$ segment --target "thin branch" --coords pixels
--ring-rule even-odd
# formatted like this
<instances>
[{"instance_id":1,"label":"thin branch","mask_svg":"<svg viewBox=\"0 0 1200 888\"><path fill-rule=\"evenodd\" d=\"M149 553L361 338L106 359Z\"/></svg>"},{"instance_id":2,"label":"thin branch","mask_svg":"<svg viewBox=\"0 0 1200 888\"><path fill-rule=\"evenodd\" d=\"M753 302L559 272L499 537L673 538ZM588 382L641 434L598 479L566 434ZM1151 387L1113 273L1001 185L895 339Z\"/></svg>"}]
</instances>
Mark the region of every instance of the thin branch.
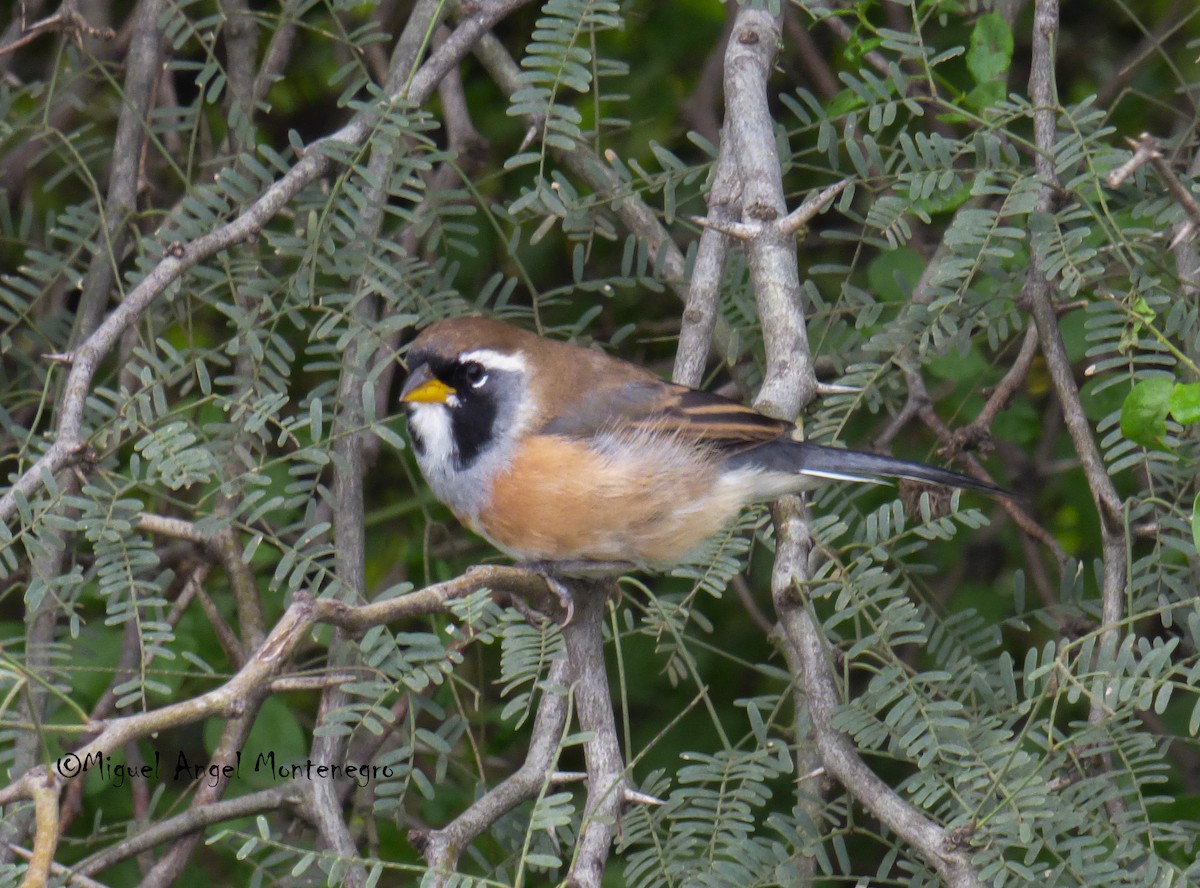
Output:
<instances>
[{"instance_id":1,"label":"thin branch","mask_svg":"<svg viewBox=\"0 0 1200 888\"><path fill-rule=\"evenodd\" d=\"M257 21L246 0L221 0L222 10L226 20L222 33L229 87L225 100L230 127L225 137L233 154L251 147L244 143L244 138L253 133L253 122L256 102L255 97L256 64L259 30Z\"/></svg>"},{"instance_id":2,"label":"thin branch","mask_svg":"<svg viewBox=\"0 0 1200 888\"><path fill-rule=\"evenodd\" d=\"M81 45L84 36L106 41L114 39L116 35L112 28L92 25L77 9L73 2L63 2L55 13L24 28L21 35L0 46L0 56L10 54L46 33L61 33L74 44Z\"/></svg>"},{"instance_id":3,"label":"thin branch","mask_svg":"<svg viewBox=\"0 0 1200 888\"><path fill-rule=\"evenodd\" d=\"M163 75L161 59L165 45L161 26L166 0L145 0L137 6L133 35L127 56L128 68L122 91L122 107L112 150L107 193L104 205L104 230L83 282L71 340L73 344L81 343L94 332L118 278L118 264L122 261L131 233L130 221L135 210L145 124L152 106L158 80Z\"/></svg>"},{"instance_id":4,"label":"thin branch","mask_svg":"<svg viewBox=\"0 0 1200 888\"><path fill-rule=\"evenodd\" d=\"M1130 159L1109 173L1107 183L1110 187L1117 188L1139 168L1147 163L1151 165L1171 196L1181 207L1187 215L1190 225L1185 234L1177 234L1174 239L1176 243L1185 238L1194 236L1195 232L1200 226L1200 204L1189 190L1180 180L1178 176L1164 157L1158 140L1147 133L1143 133L1136 141L1129 140L1129 144L1136 149Z\"/></svg>"},{"instance_id":5,"label":"thin branch","mask_svg":"<svg viewBox=\"0 0 1200 888\"><path fill-rule=\"evenodd\" d=\"M778 540L771 575L772 600L782 625L787 628L781 602L788 601L794 606L793 590L797 584L810 579L810 556L812 548L805 505L799 497L788 496L775 503L772 509L772 516ZM795 745L796 774L803 775L825 772L827 768L818 745L811 742L813 733L810 699L811 678L802 668L785 636L785 657L791 674L796 677L792 689L795 722L798 734ZM822 788L804 792L799 785L806 777L798 777L795 795L796 805L812 823L821 823L824 804ZM813 882L816 876L816 858L811 856L795 860L800 881L805 884Z\"/></svg>"},{"instance_id":6,"label":"thin branch","mask_svg":"<svg viewBox=\"0 0 1200 888\"><path fill-rule=\"evenodd\" d=\"M1127 570L1127 557L1121 501L1107 472L1084 410L1051 300L1051 285L1034 237L1030 266L1022 294L1023 303L1029 306L1037 328L1040 344L1066 423L1100 517L1103 573L1101 587L1101 640L1115 632L1123 617ZM1057 179L1053 158L1058 103L1055 82L1055 48L1058 35L1059 13L1057 0L1035 0L1032 61L1029 86L1034 118L1035 164L1041 183L1036 204L1040 212L1050 212ZM1099 725L1105 717L1102 699L1093 699L1089 711L1089 723ZM1123 804L1116 798L1108 802L1110 816L1119 823L1123 816ZM1103 755L1107 768L1113 766L1108 753Z\"/></svg>"},{"instance_id":7,"label":"thin branch","mask_svg":"<svg viewBox=\"0 0 1200 888\"><path fill-rule=\"evenodd\" d=\"M273 33L254 83L253 94L255 104L263 101L286 65L293 46L297 29L296 21L305 0L286 0L279 15L280 23Z\"/></svg>"},{"instance_id":8,"label":"thin branch","mask_svg":"<svg viewBox=\"0 0 1200 888\"><path fill-rule=\"evenodd\" d=\"M1034 318L1042 350L1070 433L1081 462L1104 526L1122 538L1123 515L1120 500L1106 470L1081 403L1079 393L1057 322L1057 315L1051 303L1051 284L1042 267L1042 259L1035 250L1020 300L1029 306ZM1033 64L1030 77L1030 93L1034 108L1034 132L1038 152L1036 160L1037 172L1043 183L1038 194L1038 211L1050 212L1057 177L1053 164L1057 101L1054 79L1054 41L1057 35L1058 11L1056 0L1038 0L1035 7ZM1124 567L1106 581L1106 598L1117 596L1115 609L1106 613L1105 622L1116 623L1120 618L1120 597L1124 591Z\"/></svg>"},{"instance_id":9,"label":"thin branch","mask_svg":"<svg viewBox=\"0 0 1200 888\"><path fill-rule=\"evenodd\" d=\"M741 202L741 186L736 174L736 162L730 140L722 139L708 195L706 226L700 236L682 321L673 374L674 382L698 388L702 383L710 345L719 318L720 296L729 238L724 226L736 226Z\"/></svg>"},{"instance_id":10,"label":"thin branch","mask_svg":"<svg viewBox=\"0 0 1200 888\"><path fill-rule=\"evenodd\" d=\"M93 876L121 862L179 837L198 833L208 826L261 813L275 812L285 805L298 805L302 800L302 792L299 786L289 783L236 798L193 807L182 813L155 824L146 829L94 854L71 867L72 875Z\"/></svg>"},{"instance_id":11,"label":"thin branch","mask_svg":"<svg viewBox=\"0 0 1200 888\"><path fill-rule=\"evenodd\" d=\"M570 682L571 665L564 655L552 663L548 672L534 720L529 747L524 763L500 784L486 793L445 827L435 830L411 830L408 837L434 871L431 888L441 888L454 873L459 857L469 844L520 803L537 797L546 787L553 771L567 724L570 707L567 689Z\"/></svg>"}]
</instances>

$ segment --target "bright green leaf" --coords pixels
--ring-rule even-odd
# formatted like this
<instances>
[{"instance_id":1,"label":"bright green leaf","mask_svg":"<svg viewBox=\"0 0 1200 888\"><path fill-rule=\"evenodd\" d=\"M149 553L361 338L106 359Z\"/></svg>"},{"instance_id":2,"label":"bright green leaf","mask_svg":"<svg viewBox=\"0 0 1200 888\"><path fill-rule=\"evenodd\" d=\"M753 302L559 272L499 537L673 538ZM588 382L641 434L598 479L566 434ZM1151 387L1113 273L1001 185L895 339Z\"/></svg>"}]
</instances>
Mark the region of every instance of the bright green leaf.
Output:
<instances>
[{"instance_id":1,"label":"bright green leaf","mask_svg":"<svg viewBox=\"0 0 1200 888\"><path fill-rule=\"evenodd\" d=\"M1138 382L1126 397L1122 406L1120 424L1122 434L1127 438L1147 447L1162 447L1161 440L1166 431L1166 421L1169 400L1176 383L1168 377L1155 377Z\"/></svg>"},{"instance_id":2,"label":"bright green leaf","mask_svg":"<svg viewBox=\"0 0 1200 888\"><path fill-rule=\"evenodd\" d=\"M1200 383L1182 383L1174 386L1168 401L1169 414L1178 422L1185 425L1200 422Z\"/></svg>"},{"instance_id":3,"label":"bright green leaf","mask_svg":"<svg viewBox=\"0 0 1200 888\"><path fill-rule=\"evenodd\" d=\"M1012 32L1002 16L998 13L990 13L979 17L971 34L970 46L966 55L967 66L972 75L980 86L997 81L1003 82L1007 79L1013 52L1013 41Z\"/></svg>"},{"instance_id":4,"label":"bright green leaf","mask_svg":"<svg viewBox=\"0 0 1200 888\"><path fill-rule=\"evenodd\" d=\"M1200 552L1200 494L1199 492L1194 500L1191 521L1193 544L1199 554Z\"/></svg>"}]
</instances>

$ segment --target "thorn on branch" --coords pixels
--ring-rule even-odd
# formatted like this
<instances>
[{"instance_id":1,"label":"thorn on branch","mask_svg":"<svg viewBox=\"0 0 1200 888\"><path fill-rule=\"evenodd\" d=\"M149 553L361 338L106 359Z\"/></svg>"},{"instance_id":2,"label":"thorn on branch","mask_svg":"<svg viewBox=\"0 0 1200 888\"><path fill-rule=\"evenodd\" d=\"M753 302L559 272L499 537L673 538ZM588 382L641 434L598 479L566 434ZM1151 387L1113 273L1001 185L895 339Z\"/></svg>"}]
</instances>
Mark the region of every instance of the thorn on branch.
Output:
<instances>
[{"instance_id":1,"label":"thorn on branch","mask_svg":"<svg viewBox=\"0 0 1200 888\"><path fill-rule=\"evenodd\" d=\"M654 796L626 787L623 790L623 799L626 804L639 804L649 806L660 806L665 804L665 801Z\"/></svg>"},{"instance_id":2,"label":"thorn on branch","mask_svg":"<svg viewBox=\"0 0 1200 888\"><path fill-rule=\"evenodd\" d=\"M762 225L739 222L720 222L699 216L689 216L690 220L704 228L711 229L740 240L749 240L757 235L762 229Z\"/></svg>"},{"instance_id":3,"label":"thorn on branch","mask_svg":"<svg viewBox=\"0 0 1200 888\"><path fill-rule=\"evenodd\" d=\"M822 765L804 774L797 778L797 783L824 777L826 774L826 770Z\"/></svg>"},{"instance_id":4,"label":"thorn on branch","mask_svg":"<svg viewBox=\"0 0 1200 888\"><path fill-rule=\"evenodd\" d=\"M781 220L778 225L782 233L793 236L810 221L851 183L852 179L848 177L824 189L814 196L807 200Z\"/></svg>"},{"instance_id":5,"label":"thorn on branch","mask_svg":"<svg viewBox=\"0 0 1200 888\"><path fill-rule=\"evenodd\" d=\"M817 395L826 396L844 394L857 394L865 390L861 387L844 385L832 383L822 383L818 382L816 388Z\"/></svg>"},{"instance_id":6,"label":"thorn on branch","mask_svg":"<svg viewBox=\"0 0 1200 888\"><path fill-rule=\"evenodd\" d=\"M164 256L180 260L184 258L185 254L185 248L181 241L173 241L164 248Z\"/></svg>"},{"instance_id":7,"label":"thorn on branch","mask_svg":"<svg viewBox=\"0 0 1200 888\"><path fill-rule=\"evenodd\" d=\"M766 204L753 204L745 208L744 215L754 222L721 222L701 216L689 216L691 220L702 227L712 229L741 240L749 240L761 234L764 228L763 222L771 222L777 218L776 209ZM851 183L852 178L845 178L814 195L786 216L773 222L776 228L783 236L794 236Z\"/></svg>"},{"instance_id":8,"label":"thorn on branch","mask_svg":"<svg viewBox=\"0 0 1200 888\"><path fill-rule=\"evenodd\" d=\"M44 353L41 357L45 360L68 365L73 363L75 358L75 351L68 351L57 353Z\"/></svg>"}]
</instances>

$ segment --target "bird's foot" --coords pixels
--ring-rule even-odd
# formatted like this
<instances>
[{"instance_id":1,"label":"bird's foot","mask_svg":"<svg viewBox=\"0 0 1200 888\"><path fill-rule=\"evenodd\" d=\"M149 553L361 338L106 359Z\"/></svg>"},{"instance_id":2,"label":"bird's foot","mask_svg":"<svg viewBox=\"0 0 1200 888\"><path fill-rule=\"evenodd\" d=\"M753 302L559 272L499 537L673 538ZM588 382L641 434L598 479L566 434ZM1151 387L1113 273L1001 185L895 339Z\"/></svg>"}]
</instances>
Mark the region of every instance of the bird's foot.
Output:
<instances>
[{"instance_id":1,"label":"bird's foot","mask_svg":"<svg viewBox=\"0 0 1200 888\"><path fill-rule=\"evenodd\" d=\"M516 564L516 568L536 573L542 576L548 587L558 600L565 613L564 619L561 625L566 626L572 622L574 615L574 595L571 589L561 578L571 578L594 582L601 579L606 579L633 570L637 566L629 562L614 561L610 562L576 560L572 561L523 561Z\"/></svg>"}]
</instances>

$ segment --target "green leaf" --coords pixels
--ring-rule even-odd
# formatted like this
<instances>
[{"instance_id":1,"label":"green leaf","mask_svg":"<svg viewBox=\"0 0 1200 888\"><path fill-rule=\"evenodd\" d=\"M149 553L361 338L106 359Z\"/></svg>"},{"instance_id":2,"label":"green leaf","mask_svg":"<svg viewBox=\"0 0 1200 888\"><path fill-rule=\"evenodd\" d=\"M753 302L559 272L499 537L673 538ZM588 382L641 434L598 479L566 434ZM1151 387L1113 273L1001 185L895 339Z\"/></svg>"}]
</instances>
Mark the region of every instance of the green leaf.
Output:
<instances>
[{"instance_id":1,"label":"green leaf","mask_svg":"<svg viewBox=\"0 0 1200 888\"><path fill-rule=\"evenodd\" d=\"M1194 500L1191 521L1193 544L1199 554L1200 552L1200 494L1199 492Z\"/></svg>"},{"instance_id":2,"label":"green leaf","mask_svg":"<svg viewBox=\"0 0 1200 888\"><path fill-rule=\"evenodd\" d=\"M1007 79L1013 51L1013 38L1009 26L998 13L990 13L979 18L974 27L966 57L967 66L976 82L976 86L965 97L966 104L973 109L982 111L1003 101L1007 92Z\"/></svg>"},{"instance_id":3,"label":"green leaf","mask_svg":"<svg viewBox=\"0 0 1200 888\"><path fill-rule=\"evenodd\" d=\"M996 81L1002 82L1006 81L1011 63L1013 51L1013 41L1012 32L1002 16L998 13L990 13L982 16L977 20L971 36L969 48L966 55L967 67L980 87Z\"/></svg>"},{"instance_id":4,"label":"green leaf","mask_svg":"<svg viewBox=\"0 0 1200 888\"><path fill-rule=\"evenodd\" d=\"M1126 397L1122 406L1120 424L1122 435L1146 447L1162 448L1161 440L1166 431L1166 421L1169 400L1175 385L1172 379L1165 377L1155 377L1137 383Z\"/></svg>"},{"instance_id":5,"label":"green leaf","mask_svg":"<svg viewBox=\"0 0 1200 888\"><path fill-rule=\"evenodd\" d=\"M1200 422L1200 383L1182 383L1174 386L1168 401L1168 408L1171 416L1178 422L1185 425Z\"/></svg>"}]
</instances>

